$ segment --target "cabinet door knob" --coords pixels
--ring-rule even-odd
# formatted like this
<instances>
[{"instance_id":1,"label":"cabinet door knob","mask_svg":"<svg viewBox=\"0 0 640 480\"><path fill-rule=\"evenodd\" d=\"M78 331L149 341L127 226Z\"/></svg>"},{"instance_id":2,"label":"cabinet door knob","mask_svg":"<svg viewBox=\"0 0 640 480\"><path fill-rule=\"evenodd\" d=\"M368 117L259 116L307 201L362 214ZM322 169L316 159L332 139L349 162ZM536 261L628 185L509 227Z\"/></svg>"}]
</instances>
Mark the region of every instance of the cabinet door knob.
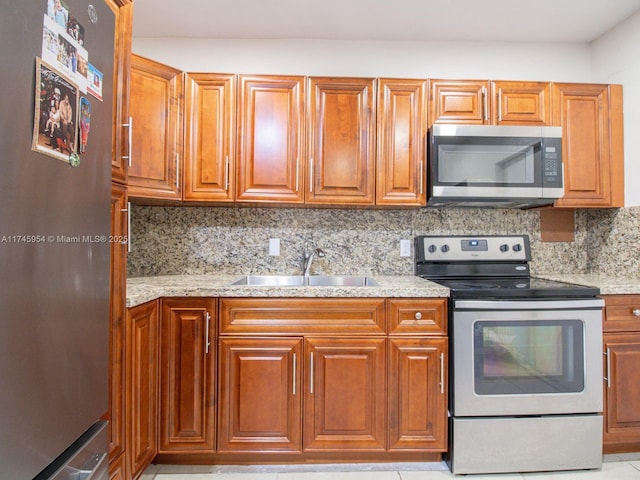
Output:
<instances>
[{"instance_id":1,"label":"cabinet door knob","mask_svg":"<svg viewBox=\"0 0 640 480\"><path fill-rule=\"evenodd\" d=\"M415 314L415 318L416 320L420 320L422 319L422 315L421 312L416 312Z\"/></svg>"},{"instance_id":2,"label":"cabinet door knob","mask_svg":"<svg viewBox=\"0 0 640 480\"><path fill-rule=\"evenodd\" d=\"M639 317L640 317L640 309L636 308L635 310L634 308L632 312L634 316Z\"/></svg>"}]
</instances>

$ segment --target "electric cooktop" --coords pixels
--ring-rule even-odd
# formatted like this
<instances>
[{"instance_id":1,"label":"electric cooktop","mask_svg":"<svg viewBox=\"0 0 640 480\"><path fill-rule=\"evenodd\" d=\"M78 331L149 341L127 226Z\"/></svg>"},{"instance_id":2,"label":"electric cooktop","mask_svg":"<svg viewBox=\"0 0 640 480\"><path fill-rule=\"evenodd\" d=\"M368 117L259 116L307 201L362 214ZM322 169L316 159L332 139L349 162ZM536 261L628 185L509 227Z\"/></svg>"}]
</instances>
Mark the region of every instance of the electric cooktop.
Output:
<instances>
[{"instance_id":1,"label":"electric cooktop","mask_svg":"<svg viewBox=\"0 0 640 480\"><path fill-rule=\"evenodd\" d=\"M527 299L588 298L597 296L600 292L598 288L550 280L531 276L529 268L531 253L528 235L510 235L508 236L418 236L415 240L415 271L416 275L448 287L451 291L451 297L460 299L515 298Z\"/></svg>"}]
</instances>

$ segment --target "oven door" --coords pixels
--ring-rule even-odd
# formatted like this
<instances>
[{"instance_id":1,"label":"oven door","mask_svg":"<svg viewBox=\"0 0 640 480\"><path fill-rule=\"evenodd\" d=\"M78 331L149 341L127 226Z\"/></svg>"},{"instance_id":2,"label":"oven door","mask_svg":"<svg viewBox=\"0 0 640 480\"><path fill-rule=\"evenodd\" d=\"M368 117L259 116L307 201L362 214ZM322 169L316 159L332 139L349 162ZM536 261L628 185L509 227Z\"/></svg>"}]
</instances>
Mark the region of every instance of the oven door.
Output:
<instances>
[{"instance_id":1,"label":"oven door","mask_svg":"<svg viewBox=\"0 0 640 480\"><path fill-rule=\"evenodd\" d=\"M476 301L456 300L453 307L452 410L454 416L537 415L572 413L594 413L602 411L602 310L604 303L600 298L583 300L521 301Z\"/></svg>"}]
</instances>

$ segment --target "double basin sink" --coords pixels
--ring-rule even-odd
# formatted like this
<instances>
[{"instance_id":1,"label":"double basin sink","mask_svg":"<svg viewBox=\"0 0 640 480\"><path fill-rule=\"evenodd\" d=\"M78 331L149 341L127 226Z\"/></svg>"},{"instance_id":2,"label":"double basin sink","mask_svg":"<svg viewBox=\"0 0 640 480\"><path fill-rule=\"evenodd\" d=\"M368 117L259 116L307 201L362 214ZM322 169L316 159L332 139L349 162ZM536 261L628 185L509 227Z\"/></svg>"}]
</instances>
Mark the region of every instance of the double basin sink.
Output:
<instances>
[{"instance_id":1,"label":"double basin sink","mask_svg":"<svg viewBox=\"0 0 640 480\"><path fill-rule=\"evenodd\" d=\"M312 275L308 276L300 275L248 275L230 284L236 286L264 286L281 287L322 286L346 286L350 287L357 286L378 286L377 282L371 278L366 276L320 275Z\"/></svg>"}]
</instances>

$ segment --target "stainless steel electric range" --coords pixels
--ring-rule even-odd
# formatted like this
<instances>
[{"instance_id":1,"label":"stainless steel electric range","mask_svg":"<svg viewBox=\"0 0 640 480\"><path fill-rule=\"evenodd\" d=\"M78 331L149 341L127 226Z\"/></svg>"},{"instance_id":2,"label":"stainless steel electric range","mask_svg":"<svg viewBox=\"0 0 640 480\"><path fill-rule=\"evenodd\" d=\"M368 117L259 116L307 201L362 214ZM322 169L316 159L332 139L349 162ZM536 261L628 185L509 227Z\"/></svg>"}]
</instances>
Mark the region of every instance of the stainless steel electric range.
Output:
<instances>
[{"instance_id":1,"label":"stainless steel electric range","mask_svg":"<svg viewBox=\"0 0 640 480\"><path fill-rule=\"evenodd\" d=\"M590 469L602 467L602 311L604 303L597 288L540 279L530 275L531 250L528 235L512 236L417 236L415 242L415 271L417 275L450 288L449 312L450 352L450 443L448 463L454 474Z\"/></svg>"}]
</instances>

